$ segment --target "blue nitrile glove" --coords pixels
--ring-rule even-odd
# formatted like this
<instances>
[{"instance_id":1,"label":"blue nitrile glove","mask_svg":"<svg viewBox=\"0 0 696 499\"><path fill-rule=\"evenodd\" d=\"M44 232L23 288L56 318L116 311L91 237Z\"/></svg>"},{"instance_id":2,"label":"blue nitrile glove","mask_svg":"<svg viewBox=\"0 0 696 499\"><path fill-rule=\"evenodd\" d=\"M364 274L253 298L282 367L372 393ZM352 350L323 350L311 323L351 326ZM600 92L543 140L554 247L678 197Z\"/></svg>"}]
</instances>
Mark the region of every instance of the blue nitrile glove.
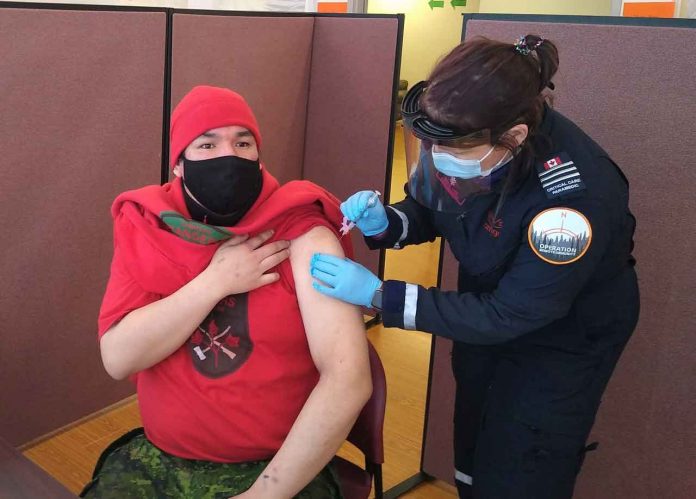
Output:
<instances>
[{"instance_id":1,"label":"blue nitrile glove","mask_svg":"<svg viewBox=\"0 0 696 499\"><path fill-rule=\"evenodd\" d=\"M383 282L369 270L363 266L347 258L342 258L326 254L315 253L312 257L310 264L310 271L312 276L322 282L313 282L313 287L318 291L328 296L357 305L370 307L375 292Z\"/></svg>"},{"instance_id":2,"label":"blue nitrile glove","mask_svg":"<svg viewBox=\"0 0 696 499\"><path fill-rule=\"evenodd\" d=\"M341 212L350 220L354 222L362 233L366 236L371 236L379 234L385 231L388 226L388 221L385 209L379 199L379 195L374 191L365 190L355 193L340 205Z\"/></svg>"}]
</instances>

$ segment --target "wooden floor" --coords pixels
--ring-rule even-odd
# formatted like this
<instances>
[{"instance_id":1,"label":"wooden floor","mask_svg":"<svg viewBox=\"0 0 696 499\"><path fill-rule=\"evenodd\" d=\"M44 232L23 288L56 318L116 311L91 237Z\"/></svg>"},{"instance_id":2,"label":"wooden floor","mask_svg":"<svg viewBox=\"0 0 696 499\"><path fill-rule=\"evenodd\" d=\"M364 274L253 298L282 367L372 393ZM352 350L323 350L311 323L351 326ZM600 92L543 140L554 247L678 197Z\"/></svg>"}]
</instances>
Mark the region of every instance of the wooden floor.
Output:
<instances>
[{"instance_id":1,"label":"wooden floor","mask_svg":"<svg viewBox=\"0 0 696 499\"><path fill-rule=\"evenodd\" d=\"M384 434L385 444L385 461L383 472L385 490L416 474L419 470L431 339L430 335L375 326L367 334L381 357L387 377L388 395ZM25 455L74 492L78 492L89 479L100 452L115 438L141 424L136 401L132 398L27 449ZM439 242L387 252L385 278L395 278L428 286L436 285L437 267L433 264L439 257ZM413 499L436 499L457 497L455 489L447 483L437 481L423 484L401 497ZM393 202L403 197L403 184L406 178L406 169L402 153L401 130L397 127L391 198ZM347 443L338 454L357 463L362 463L361 453Z\"/></svg>"}]
</instances>

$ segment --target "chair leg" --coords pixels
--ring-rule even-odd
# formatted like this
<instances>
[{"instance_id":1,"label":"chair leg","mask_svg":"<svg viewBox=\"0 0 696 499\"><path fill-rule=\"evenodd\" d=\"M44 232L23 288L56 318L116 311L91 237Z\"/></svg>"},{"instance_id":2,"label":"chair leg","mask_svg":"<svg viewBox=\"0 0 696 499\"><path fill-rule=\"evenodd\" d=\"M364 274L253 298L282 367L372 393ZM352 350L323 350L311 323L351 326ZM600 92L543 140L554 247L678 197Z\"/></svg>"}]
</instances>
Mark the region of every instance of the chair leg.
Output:
<instances>
[{"instance_id":1,"label":"chair leg","mask_svg":"<svg viewBox=\"0 0 696 499\"><path fill-rule=\"evenodd\" d=\"M375 494L375 499L383 499L383 493L382 472L382 468L381 464L373 464L373 471Z\"/></svg>"}]
</instances>

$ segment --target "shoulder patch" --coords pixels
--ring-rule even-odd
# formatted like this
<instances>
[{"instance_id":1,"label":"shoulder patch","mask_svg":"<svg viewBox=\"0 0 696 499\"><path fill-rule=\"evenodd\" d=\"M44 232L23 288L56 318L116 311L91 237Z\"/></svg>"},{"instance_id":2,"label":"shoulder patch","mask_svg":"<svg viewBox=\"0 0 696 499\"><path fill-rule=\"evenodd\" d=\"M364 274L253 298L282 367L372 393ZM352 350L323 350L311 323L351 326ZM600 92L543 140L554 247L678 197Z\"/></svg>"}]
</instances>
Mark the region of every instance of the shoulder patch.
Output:
<instances>
[{"instance_id":1,"label":"shoulder patch","mask_svg":"<svg viewBox=\"0 0 696 499\"><path fill-rule=\"evenodd\" d=\"M541 185L549 199L551 199L586 189L580 174L572 159L564 152L560 152L551 158L537 164L537 172Z\"/></svg>"},{"instance_id":2,"label":"shoulder patch","mask_svg":"<svg viewBox=\"0 0 696 499\"><path fill-rule=\"evenodd\" d=\"M580 212L569 208L562 207L545 210L536 215L528 227L528 240L531 248L537 256L546 262L556 265L562 265L574 262L582 258L590 246L592 238L592 230L591 225L587 218Z\"/></svg>"}]
</instances>

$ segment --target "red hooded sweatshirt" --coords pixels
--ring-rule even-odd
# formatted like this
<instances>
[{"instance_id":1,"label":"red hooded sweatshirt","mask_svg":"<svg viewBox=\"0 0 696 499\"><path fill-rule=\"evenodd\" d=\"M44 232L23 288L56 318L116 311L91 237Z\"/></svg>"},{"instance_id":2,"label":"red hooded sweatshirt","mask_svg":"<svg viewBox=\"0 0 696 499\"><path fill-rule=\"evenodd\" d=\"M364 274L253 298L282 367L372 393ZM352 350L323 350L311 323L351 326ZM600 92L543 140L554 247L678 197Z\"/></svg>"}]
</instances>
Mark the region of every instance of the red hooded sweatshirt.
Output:
<instances>
[{"instance_id":1,"label":"red hooded sweatshirt","mask_svg":"<svg viewBox=\"0 0 696 499\"><path fill-rule=\"evenodd\" d=\"M167 358L135 376L141 414L147 438L161 450L183 458L224 462L240 462L270 458L279 449L318 379L318 373L311 358L296 296L290 261L278 265L281 280L250 292L227 297L217 305L184 345ZM110 278L99 315L99 336L130 312L174 293L206 268L220 243L217 236L221 231L213 227L191 224L183 198L181 179L161 186L150 186L120 194L112 206L114 225L114 253ZM330 193L307 181L294 181L282 186L264 168L262 191L257 201L241 221L227 231L253 236L271 228L275 231L273 239L292 240L316 226L327 226L337 234L342 220L338 202ZM341 241L347 256L353 256L348 237Z\"/></svg>"}]
</instances>

